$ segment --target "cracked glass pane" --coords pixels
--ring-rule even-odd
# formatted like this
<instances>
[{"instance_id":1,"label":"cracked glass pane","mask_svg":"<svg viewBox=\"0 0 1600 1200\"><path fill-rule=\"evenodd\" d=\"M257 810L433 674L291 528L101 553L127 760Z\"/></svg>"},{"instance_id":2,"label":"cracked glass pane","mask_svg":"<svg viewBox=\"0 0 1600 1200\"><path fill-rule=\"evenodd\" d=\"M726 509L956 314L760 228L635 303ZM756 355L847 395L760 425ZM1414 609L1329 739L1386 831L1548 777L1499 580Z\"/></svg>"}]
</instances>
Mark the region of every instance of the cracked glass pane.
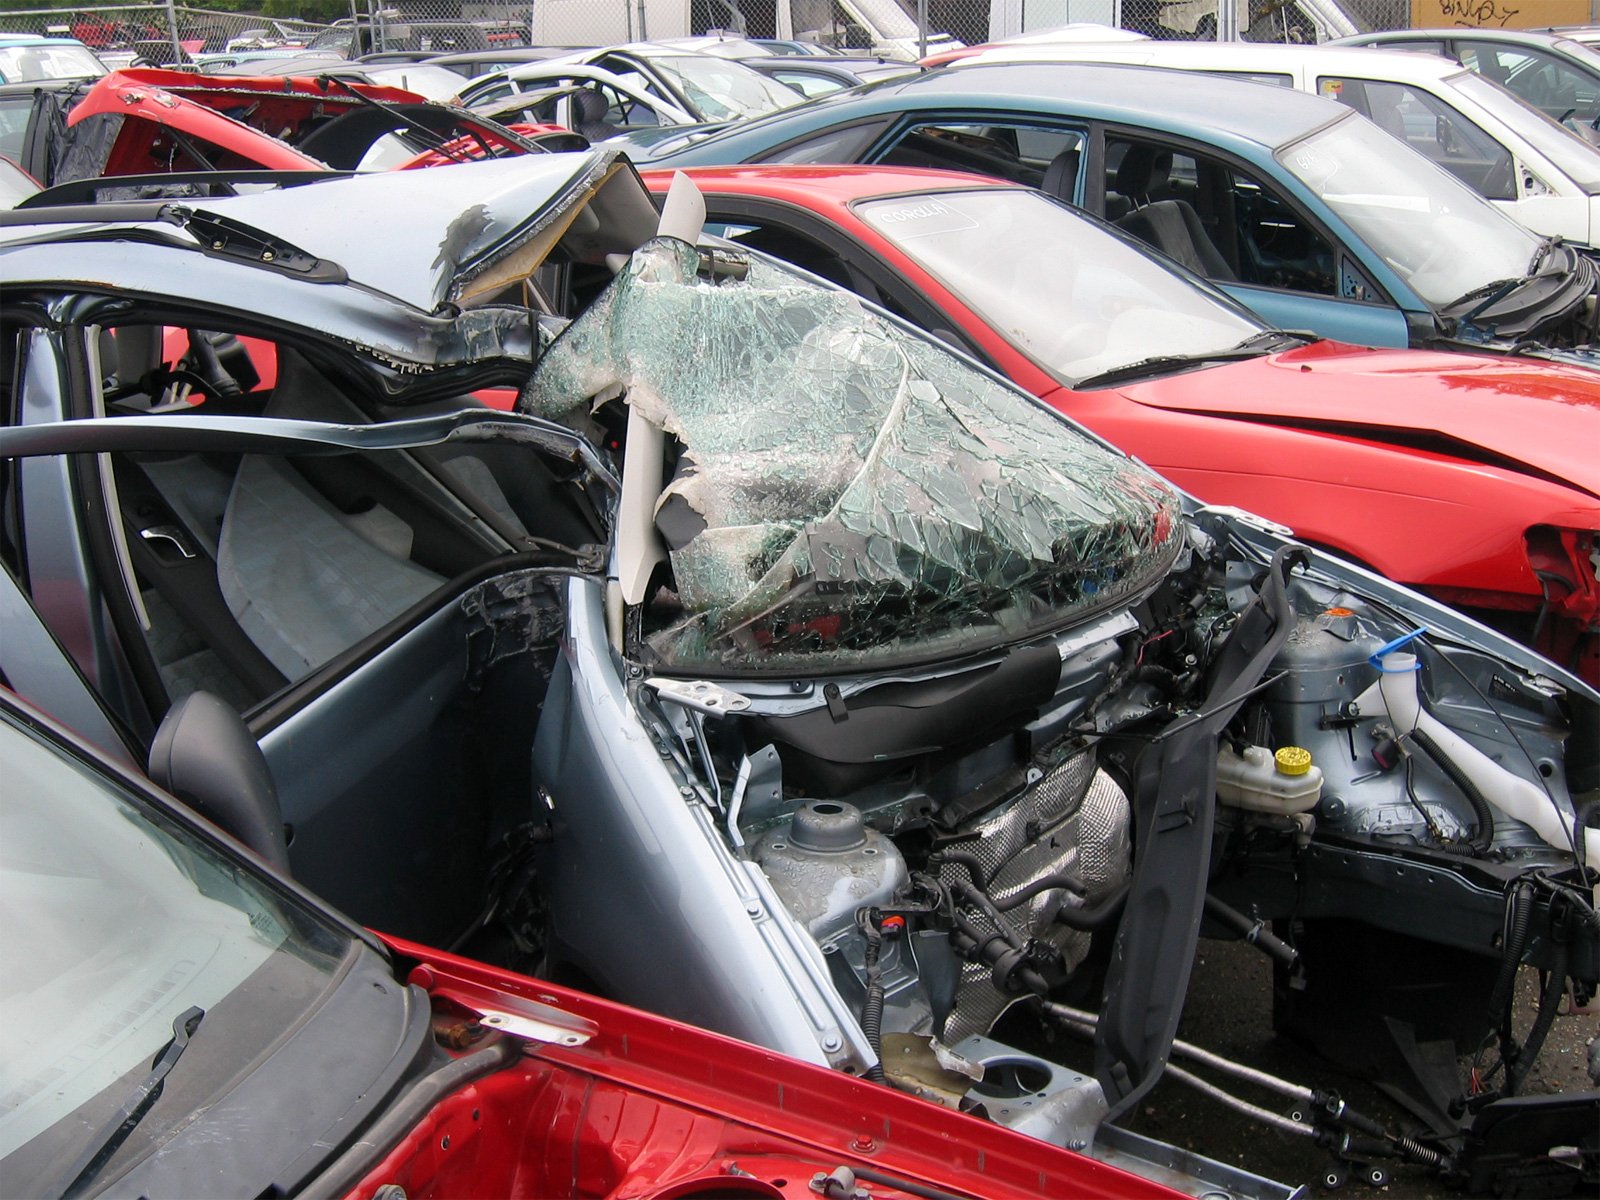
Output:
<instances>
[{"instance_id":1,"label":"cracked glass pane","mask_svg":"<svg viewBox=\"0 0 1600 1200\"><path fill-rule=\"evenodd\" d=\"M1180 541L1177 496L1156 474L1102 446L1039 404L842 291L824 288L766 259L717 256L705 275L700 254L685 243L660 238L641 248L605 293L556 340L537 366L519 407L542 416L578 418L592 398L617 395L677 441L678 454L654 512L672 565L676 602L658 595L645 614L645 651L673 671L844 670L951 655L1015 640L1078 620L1150 585L1175 555Z\"/></svg>"}]
</instances>

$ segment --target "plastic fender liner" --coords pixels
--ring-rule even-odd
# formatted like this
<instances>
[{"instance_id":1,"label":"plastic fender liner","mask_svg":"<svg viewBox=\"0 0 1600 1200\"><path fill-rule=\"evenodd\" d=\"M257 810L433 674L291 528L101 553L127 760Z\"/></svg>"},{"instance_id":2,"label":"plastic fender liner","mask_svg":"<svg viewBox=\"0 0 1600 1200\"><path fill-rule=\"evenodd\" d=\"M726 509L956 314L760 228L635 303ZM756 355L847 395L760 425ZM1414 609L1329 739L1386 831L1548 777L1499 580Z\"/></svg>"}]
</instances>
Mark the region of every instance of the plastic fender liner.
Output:
<instances>
[{"instance_id":1,"label":"plastic fender liner","mask_svg":"<svg viewBox=\"0 0 1600 1200\"><path fill-rule=\"evenodd\" d=\"M1094 1072L1110 1105L1107 1121L1130 1108L1154 1085L1166 1063L1182 1010L1203 912L1214 818L1217 737L1259 681L1296 624L1287 589L1288 570L1309 560L1305 548L1290 544L1276 550L1257 596L1246 609L1213 666L1205 701L1200 712L1177 719L1141 754L1133 772L1137 859L1127 904L1118 929L1097 1028Z\"/></svg>"}]
</instances>

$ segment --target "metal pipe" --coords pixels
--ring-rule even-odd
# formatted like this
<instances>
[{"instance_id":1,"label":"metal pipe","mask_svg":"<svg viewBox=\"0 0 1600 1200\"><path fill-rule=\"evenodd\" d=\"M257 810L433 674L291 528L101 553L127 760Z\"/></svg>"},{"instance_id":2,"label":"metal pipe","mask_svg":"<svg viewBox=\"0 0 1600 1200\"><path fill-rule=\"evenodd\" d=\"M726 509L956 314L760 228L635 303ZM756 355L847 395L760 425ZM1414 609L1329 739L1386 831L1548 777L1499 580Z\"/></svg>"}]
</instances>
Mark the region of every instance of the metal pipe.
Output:
<instances>
[{"instance_id":1,"label":"metal pipe","mask_svg":"<svg viewBox=\"0 0 1600 1200\"><path fill-rule=\"evenodd\" d=\"M1176 1037L1173 1041L1173 1051L1241 1080L1276 1092L1298 1103L1308 1105L1312 1104L1312 1090L1255 1068L1238 1063ZM1054 1002L1046 1002L1044 1007L1050 1014L1074 1024L1087 1027L1092 1031L1097 1023L1097 1014Z\"/></svg>"}]
</instances>

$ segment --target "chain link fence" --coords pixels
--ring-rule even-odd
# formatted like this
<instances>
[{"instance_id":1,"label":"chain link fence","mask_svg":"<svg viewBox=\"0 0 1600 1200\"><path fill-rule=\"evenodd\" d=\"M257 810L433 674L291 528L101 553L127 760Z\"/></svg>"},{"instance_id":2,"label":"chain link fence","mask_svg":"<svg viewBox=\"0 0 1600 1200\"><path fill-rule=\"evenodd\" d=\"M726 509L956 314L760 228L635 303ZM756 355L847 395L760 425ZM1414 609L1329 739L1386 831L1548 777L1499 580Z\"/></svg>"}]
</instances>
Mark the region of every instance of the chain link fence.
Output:
<instances>
[{"instance_id":1,"label":"chain link fence","mask_svg":"<svg viewBox=\"0 0 1600 1200\"><path fill-rule=\"evenodd\" d=\"M972 44L1089 21L1165 39L1315 42L1363 30L1408 28L1415 23L1442 23L1428 6L1470 3L1493 8L1498 0L516 0L347 0L348 16L324 24L163 3L100 5L71 9L10 9L0 15L0 29L76 37L114 61L119 55L155 63L186 63L314 48L354 56L377 51L453 51L527 44L580 46L719 33L748 37L810 40L849 51L886 53L909 58L959 42ZM1587 14L1592 0L1545 0L1553 4L1571 3Z\"/></svg>"}]
</instances>

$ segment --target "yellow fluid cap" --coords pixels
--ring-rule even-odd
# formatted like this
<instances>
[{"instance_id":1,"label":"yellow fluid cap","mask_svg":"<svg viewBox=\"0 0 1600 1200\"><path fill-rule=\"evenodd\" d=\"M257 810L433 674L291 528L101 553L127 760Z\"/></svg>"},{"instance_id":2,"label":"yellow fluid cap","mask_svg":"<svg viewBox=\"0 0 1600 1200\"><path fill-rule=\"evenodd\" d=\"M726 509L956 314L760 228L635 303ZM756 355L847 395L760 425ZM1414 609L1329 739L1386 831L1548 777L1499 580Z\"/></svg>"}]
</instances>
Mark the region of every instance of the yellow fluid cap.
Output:
<instances>
[{"instance_id":1,"label":"yellow fluid cap","mask_svg":"<svg viewBox=\"0 0 1600 1200\"><path fill-rule=\"evenodd\" d=\"M1285 746L1275 751L1274 760L1278 773L1290 776L1298 776L1306 774L1312 765L1312 756L1308 750L1295 746Z\"/></svg>"}]
</instances>

